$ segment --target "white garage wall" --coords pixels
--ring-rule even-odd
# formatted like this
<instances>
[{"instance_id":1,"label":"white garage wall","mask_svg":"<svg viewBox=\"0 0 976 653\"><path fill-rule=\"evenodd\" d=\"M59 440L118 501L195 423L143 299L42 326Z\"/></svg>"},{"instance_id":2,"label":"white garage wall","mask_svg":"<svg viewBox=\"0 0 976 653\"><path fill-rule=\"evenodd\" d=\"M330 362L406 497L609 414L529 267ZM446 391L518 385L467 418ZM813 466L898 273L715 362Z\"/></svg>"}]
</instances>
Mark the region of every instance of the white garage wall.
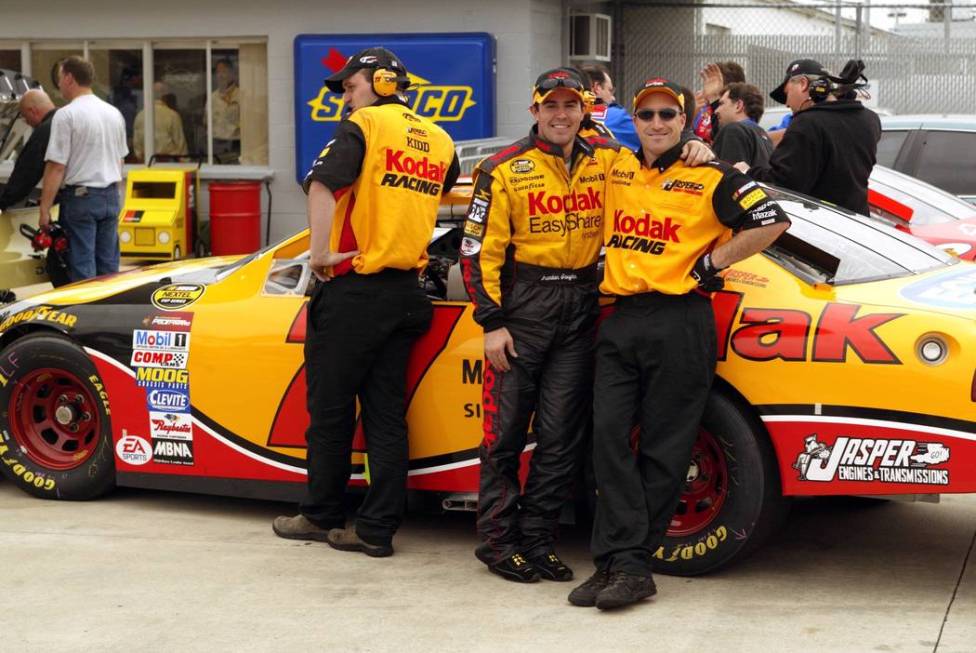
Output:
<instances>
[{"instance_id":1,"label":"white garage wall","mask_svg":"<svg viewBox=\"0 0 976 653\"><path fill-rule=\"evenodd\" d=\"M496 119L498 135L518 137L524 134L532 121L527 112L531 85L539 71L561 65L563 31L562 0L511 0L438 2L434 0L357 0L353 2L329 0L287 0L276 2L245 0L166 0L152 3L97 0L4 0L0 12L0 40L51 40L171 38L267 37L268 45L269 97L269 165L275 172L271 240L277 240L305 226L304 197L295 181L293 99L293 39L297 34L451 32L490 32L497 40Z\"/></svg>"}]
</instances>

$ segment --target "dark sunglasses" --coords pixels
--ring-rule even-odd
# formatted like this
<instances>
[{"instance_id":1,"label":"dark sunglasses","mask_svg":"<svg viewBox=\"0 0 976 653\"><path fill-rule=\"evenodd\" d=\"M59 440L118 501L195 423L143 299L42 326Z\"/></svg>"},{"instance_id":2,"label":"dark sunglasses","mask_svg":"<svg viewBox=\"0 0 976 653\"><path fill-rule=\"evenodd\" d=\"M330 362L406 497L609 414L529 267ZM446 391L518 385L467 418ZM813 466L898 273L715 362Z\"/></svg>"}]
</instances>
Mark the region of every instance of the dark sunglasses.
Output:
<instances>
[{"instance_id":1,"label":"dark sunglasses","mask_svg":"<svg viewBox=\"0 0 976 653\"><path fill-rule=\"evenodd\" d=\"M562 87L575 90L583 90L583 86L578 80L571 78L548 78L542 81L536 88L540 91L549 91L558 87Z\"/></svg>"},{"instance_id":2,"label":"dark sunglasses","mask_svg":"<svg viewBox=\"0 0 976 653\"><path fill-rule=\"evenodd\" d=\"M659 116L663 122L668 122L675 119L680 114L678 110L671 108L660 109L662 110L644 109L636 112L635 114L638 119L642 121L649 122L654 119L655 115Z\"/></svg>"}]
</instances>

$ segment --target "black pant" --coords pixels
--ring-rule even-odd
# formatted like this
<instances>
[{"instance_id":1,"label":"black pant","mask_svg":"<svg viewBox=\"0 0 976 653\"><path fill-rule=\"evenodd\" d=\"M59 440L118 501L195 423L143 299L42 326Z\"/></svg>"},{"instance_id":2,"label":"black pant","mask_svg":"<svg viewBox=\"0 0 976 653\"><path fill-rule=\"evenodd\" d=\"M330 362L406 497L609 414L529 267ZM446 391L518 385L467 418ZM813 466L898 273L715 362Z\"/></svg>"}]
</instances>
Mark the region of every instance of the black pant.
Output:
<instances>
[{"instance_id":1,"label":"black pant","mask_svg":"<svg viewBox=\"0 0 976 653\"><path fill-rule=\"evenodd\" d=\"M594 470L599 493L591 547L597 568L651 576L651 558L662 541L680 497L700 423L714 375L716 360L716 333L710 300L693 292L686 295L674 296L652 293L619 299L614 313L601 326L597 344L594 398ZM636 454L631 443L631 431L636 422L641 428Z\"/></svg>"},{"instance_id":2,"label":"black pant","mask_svg":"<svg viewBox=\"0 0 976 653\"><path fill-rule=\"evenodd\" d=\"M512 370L504 372L486 364L484 386L485 436L480 448L480 485L477 524L481 543L477 550L478 558L491 565L519 551L532 556L547 552L555 541L560 510L569 497L579 457L580 443L589 425L592 385L594 326L598 309L596 283L587 276L580 282L547 284L517 280L505 297L506 325L513 339L518 358L507 356ZM537 438L523 492L519 478L520 462L533 412L532 430Z\"/></svg>"},{"instance_id":3,"label":"black pant","mask_svg":"<svg viewBox=\"0 0 976 653\"><path fill-rule=\"evenodd\" d=\"M405 396L406 368L412 343L430 327L433 306L419 287L415 271L386 270L373 275L346 274L318 286L309 304L305 353L310 424L306 435L308 447L308 493L299 510L311 521L325 528L343 527L345 522L342 500L351 472L351 453L356 421L356 400L359 396L371 482L357 517L356 531L363 540L372 544L389 544L401 521L405 502L408 457Z\"/></svg>"}]
</instances>

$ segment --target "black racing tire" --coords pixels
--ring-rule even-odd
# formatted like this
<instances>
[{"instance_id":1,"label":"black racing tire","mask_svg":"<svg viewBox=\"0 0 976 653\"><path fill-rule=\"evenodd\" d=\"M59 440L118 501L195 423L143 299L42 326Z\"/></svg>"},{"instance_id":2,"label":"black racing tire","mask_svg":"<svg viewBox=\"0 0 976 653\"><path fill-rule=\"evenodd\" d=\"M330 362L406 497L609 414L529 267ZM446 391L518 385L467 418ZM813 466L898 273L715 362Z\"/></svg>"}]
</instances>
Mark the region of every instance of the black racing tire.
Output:
<instances>
[{"instance_id":1,"label":"black racing tire","mask_svg":"<svg viewBox=\"0 0 976 653\"><path fill-rule=\"evenodd\" d=\"M780 478L776 456L764 428L747 407L718 390L713 390L707 404L687 483L667 535L654 557L655 571L669 575L692 576L712 572L745 558L760 548L767 538L781 526L789 511L789 501L782 496Z\"/></svg>"},{"instance_id":2,"label":"black racing tire","mask_svg":"<svg viewBox=\"0 0 976 653\"><path fill-rule=\"evenodd\" d=\"M0 353L0 373L6 381L0 388L0 473L27 493L44 499L85 500L96 498L115 486L115 468L109 405L104 386L93 363L80 347L61 335L44 333L29 335L14 341Z\"/></svg>"}]
</instances>

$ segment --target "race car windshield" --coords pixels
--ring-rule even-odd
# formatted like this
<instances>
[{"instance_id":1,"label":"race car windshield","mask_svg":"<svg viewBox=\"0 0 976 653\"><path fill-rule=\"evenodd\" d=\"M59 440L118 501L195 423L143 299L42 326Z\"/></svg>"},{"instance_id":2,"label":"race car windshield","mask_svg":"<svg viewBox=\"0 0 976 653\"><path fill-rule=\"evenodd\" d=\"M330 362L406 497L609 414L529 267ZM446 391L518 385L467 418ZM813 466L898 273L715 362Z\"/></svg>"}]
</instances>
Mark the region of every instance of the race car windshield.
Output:
<instances>
[{"instance_id":1,"label":"race car windshield","mask_svg":"<svg viewBox=\"0 0 976 653\"><path fill-rule=\"evenodd\" d=\"M792 238L779 240L766 250L765 254L807 281L840 285L888 279L912 275L953 264L958 260L935 247L890 227L798 194L770 187L769 193L791 217L792 225L788 232ZM831 266L815 266L808 254L810 248L801 248L790 245L798 240L838 260L835 271Z\"/></svg>"}]
</instances>

